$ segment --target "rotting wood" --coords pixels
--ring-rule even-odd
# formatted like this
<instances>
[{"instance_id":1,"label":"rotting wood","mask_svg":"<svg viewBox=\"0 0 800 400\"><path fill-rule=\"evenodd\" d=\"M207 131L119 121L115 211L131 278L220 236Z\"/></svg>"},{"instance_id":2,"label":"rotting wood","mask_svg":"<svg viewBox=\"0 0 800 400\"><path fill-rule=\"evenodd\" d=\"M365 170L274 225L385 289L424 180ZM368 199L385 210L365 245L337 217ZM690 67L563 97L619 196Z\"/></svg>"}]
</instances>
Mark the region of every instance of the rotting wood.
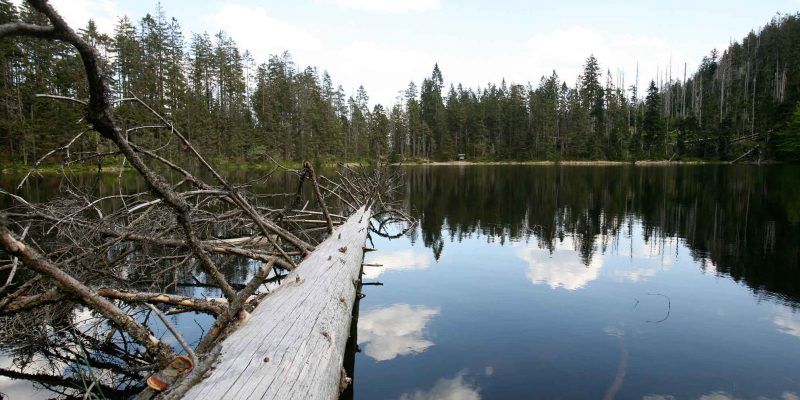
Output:
<instances>
[{"instance_id":1,"label":"rotting wood","mask_svg":"<svg viewBox=\"0 0 800 400\"><path fill-rule=\"evenodd\" d=\"M363 256L363 244L367 237L370 209L363 207L350 216L346 223L336 228L336 232L318 246L287 278L284 284L268 295L253 312L248 322L241 326L220 344L220 354L216 366L205 379L194 386L182 397L188 399L335 399L339 396L342 366L352 313Z\"/></svg>"}]
</instances>

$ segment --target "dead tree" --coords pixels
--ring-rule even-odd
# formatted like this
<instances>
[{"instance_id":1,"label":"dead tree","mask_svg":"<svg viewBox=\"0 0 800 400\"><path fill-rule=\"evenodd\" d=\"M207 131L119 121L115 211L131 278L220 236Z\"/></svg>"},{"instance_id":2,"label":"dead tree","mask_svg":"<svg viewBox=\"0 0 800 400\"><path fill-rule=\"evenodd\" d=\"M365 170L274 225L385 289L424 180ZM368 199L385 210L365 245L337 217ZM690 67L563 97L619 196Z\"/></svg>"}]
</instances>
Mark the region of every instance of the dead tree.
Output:
<instances>
[{"instance_id":1,"label":"dead tree","mask_svg":"<svg viewBox=\"0 0 800 400\"><path fill-rule=\"evenodd\" d=\"M377 211L393 212L392 194L400 185L400 173L385 166L373 168L341 166L335 180L319 175L307 161L298 172L277 165L267 176L280 173L298 177L297 193L282 207L274 198L255 192L251 183L232 183L205 158L169 119L132 93L113 100L97 51L75 32L46 0L25 0L47 18L48 25L37 25L14 22L0 25L0 41L17 35L69 43L81 57L88 85L88 100L44 95L83 108L85 127L71 140L47 154L36 165L57 154L66 154L65 166L76 161L70 158L70 147L83 136L95 134L112 145L111 152L82 155L80 159L98 161L110 157L131 166L146 190L109 194L71 182L66 175L58 198L34 203L19 193L1 192L12 206L0 212L0 276L7 276L0 286L0 331L8 332L0 347L41 355L57 364L77 364L124 375L131 384L142 384L144 377L173 364L180 349L172 348L152 333L147 322L153 317L193 311L215 316L215 323L192 350L176 329L170 329L189 355L195 352L201 364L219 341L239 325L265 294L265 284L279 284L284 271L292 270L351 213L366 205ZM127 102L146 111L150 119L131 129L122 129L115 116L115 106ZM95 379L90 387L75 387L75 376L65 376L55 367L53 379L41 384L79 393L110 389ZM172 141L171 153L139 142L135 133L143 129L156 130ZM192 297L175 292L185 284L204 285L219 290L220 298ZM185 156L183 162L166 156L178 149ZM13 327L35 325L34 331L13 331ZM309 191L314 200L303 205L303 192ZM18 189L32 177L30 173L21 180ZM114 390L127 393L125 386L116 385ZM92 330L84 329L86 319L91 320ZM87 349L77 354L69 352L73 348ZM98 353L110 358L91 360ZM43 341L30 342L31 334Z\"/></svg>"}]
</instances>

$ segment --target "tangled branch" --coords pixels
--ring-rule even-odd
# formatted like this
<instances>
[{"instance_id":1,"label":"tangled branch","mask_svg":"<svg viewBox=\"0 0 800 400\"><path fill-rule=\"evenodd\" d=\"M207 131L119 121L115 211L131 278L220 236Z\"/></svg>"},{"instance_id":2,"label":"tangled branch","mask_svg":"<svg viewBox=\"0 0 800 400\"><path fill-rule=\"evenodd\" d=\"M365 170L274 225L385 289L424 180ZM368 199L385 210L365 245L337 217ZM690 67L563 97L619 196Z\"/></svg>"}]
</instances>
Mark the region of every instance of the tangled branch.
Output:
<instances>
[{"instance_id":1,"label":"tangled branch","mask_svg":"<svg viewBox=\"0 0 800 400\"><path fill-rule=\"evenodd\" d=\"M88 101L43 94L54 101L65 101L84 110L89 127L36 161L35 168L51 156L66 155L63 165L112 157L132 167L143 190L123 191L122 172L117 178L120 193L103 193L97 180L88 184L75 183L62 168L62 183L55 198L38 202L29 199L20 191L33 174L23 177L14 193L0 191L12 206L0 211L0 274L6 274L0 289L0 328L13 333L12 326L36 326L35 330L17 331L0 342L0 347L46 358L56 365L84 365L125 376L125 382L141 385L142 374L168 367L175 358L176 350L154 335L148 322L152 313L162 320L196 364L211 357L215 345L242 322L271 284L279 284L283 271L291 270L351 213L363 205L385 210L386 215L400 216L389 199L400 184L400 174L386 166L372 167L341 165L335 180L319 175L308 161L298 171L286 171L297 179L297 191L290 197L258 193L251 184L233 184L197 151L189 139L168 118L134 94L114 102L96 50L70 28L46 0L27 0L30 5L47 18L49 25L11 23L0 25L0 37L25 36L63 42L72 46L80 55L89 86ZM163 316L186 312L204 313L216 317L213 325L193 349ZM124 130L113 113L120 103L130 103L142 109L150 120ZM111 151L79 154L80 158L72 159L71 147L81 138L95 133L112 145ZM157 149L137 141L132 133L146 129L177 139ZM214 289L222 298L176 292L192 285ZM71 378L43 380L54 387L73 387ZM36 335L55 347L33 344L21 338ZM94 321L90 330L75 315L88 313ZM87 392L112 389L95 382L81 390ZM77 347L91 350L76 355L65 350ZM168 156L175 147L188 157ZM104 354L107 359L87 360L93 354ZM285 167L277 163L268 176Z\"/></svg>"}]
</instances>

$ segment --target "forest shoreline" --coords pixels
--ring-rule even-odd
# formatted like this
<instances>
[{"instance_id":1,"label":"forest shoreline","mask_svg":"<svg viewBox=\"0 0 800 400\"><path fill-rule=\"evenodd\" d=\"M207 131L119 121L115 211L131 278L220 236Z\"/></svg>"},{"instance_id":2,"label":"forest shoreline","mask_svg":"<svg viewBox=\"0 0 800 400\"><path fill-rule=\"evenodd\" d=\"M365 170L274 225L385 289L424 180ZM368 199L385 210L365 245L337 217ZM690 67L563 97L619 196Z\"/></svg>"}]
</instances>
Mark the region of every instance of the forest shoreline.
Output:
<instances>
[{"instance_id":1,"label":"forest shoreline","mask_svg":"<svg viewBox=\"0 0 800 400\"><path fill-rule=\"evenodd\" d=\"M531 165L552 166L556 165L567 166L620 166L625 165L648 166L686 165L712 165L731 164L731 161L709 160L647 160L625 161L601 160L531 160L515 161L511 160L491 161L431 161L416 160L412 161L390 163L391 166L464 166L487 165ZM31 171L44 174L61 172L62 164L44 164L37 167L21 164L12 164L8 166L0 167L0 174L27 173ZM250 170L267 169L275 165L261 162L254 162L242 164L235 164L227 161L219 163L218 167L224 170L245 168ZM371 164L371 161L360 161L336 162L323 162L318 165L322 167L335 167L341 164L350 167L356 167ZM108 173L116 173L133 171L132 167L126 165L123 169L118 165L103 165L101 172ZM97 164L83 165L78 164L70 167L71 171L78 173L97 172ZM294 161L281 161L281 165L287 168L300 168L302 164ZM761 160L761 165L782 164L786 162L773 160ZM737 163L745 165L759 165L758 163L750 161Z\"/></svg>"},{"instance_id":2,"label":"forest shoreline","mask_svg":"<svg viewBox=\"0 0 800 400\"><path fill-rule=\"evenodd\" d=\"M649 166L666 165L701 165L724 164L729 164L729 162L721 161L697 160L676 161L662 160L615 161L607 160L568 160L562 161L532 160L530 161L437 161L423 162L401 163L395 163L392 165L413 166L456 166L479 165L544 165L548 166L552 165L573 166L610 166L633 165Z\"/></svg>"}]
</instances>

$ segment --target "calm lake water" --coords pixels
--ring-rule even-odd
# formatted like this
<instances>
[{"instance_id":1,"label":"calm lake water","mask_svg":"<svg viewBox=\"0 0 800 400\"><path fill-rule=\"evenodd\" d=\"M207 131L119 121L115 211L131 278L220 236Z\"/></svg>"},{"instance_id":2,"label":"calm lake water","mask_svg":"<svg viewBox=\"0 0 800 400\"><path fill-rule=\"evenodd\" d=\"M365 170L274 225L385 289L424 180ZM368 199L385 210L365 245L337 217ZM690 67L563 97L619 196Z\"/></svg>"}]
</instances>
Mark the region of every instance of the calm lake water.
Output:
<instances>
[{"instance_id":1,"label":"calm lake water","mask_svg":"<svg viewBox=\"0 0 800 400\"><path fill-rule=\"evenodd\" d=\"M405 237L393 240L374 238L378 251L368 255L368 262L384 264L383 268L367 268L365 282L383 282L383 286L366 286L359 314L354 395L355 399L797 399L800 392L800 168L793 166L701 166L662 167L492 166L409 167L405 202L421 225Z\"/></svg>"},{"instance_id":2,"label":"calm lake water","mask_svg":"<svg viewBox=\"0 0 800 400\"><path fill-rule=\"evenodd\" d=\"M344 398L421 400L444 399L799 399L800 393L800 166L497 166L407 167L404 205L420 223L405 236L391 240L372 234L377 252L368 254L367 261L384 267L366 267L364 281L384 284L364 287L365 298L359 303L353 388ZM187 313L171 317L189 341L195 343L214 321L209 316ZM0 391L13 398L51 398L54 393L31 391L31 383L0 377ZM32 181L26 192L33 198L48 198L59 185L47 177ZM101 191L142 190L134 178L118 189L114 173L102 178ZM242 264L225 272L229 277L243 281L253 268ZM199 296L220 296L215 289L181 288L180 293ZM289 178L262 190L274 192L293 184ZM157 321L149 324L167 342L171 338ZM0 174L0 185L10 188L17 177ZM0 355L0 368L7 367L13 358ZM255 178L263 171L240 175L240 180Z\"/></svg>"}]
</instances>

